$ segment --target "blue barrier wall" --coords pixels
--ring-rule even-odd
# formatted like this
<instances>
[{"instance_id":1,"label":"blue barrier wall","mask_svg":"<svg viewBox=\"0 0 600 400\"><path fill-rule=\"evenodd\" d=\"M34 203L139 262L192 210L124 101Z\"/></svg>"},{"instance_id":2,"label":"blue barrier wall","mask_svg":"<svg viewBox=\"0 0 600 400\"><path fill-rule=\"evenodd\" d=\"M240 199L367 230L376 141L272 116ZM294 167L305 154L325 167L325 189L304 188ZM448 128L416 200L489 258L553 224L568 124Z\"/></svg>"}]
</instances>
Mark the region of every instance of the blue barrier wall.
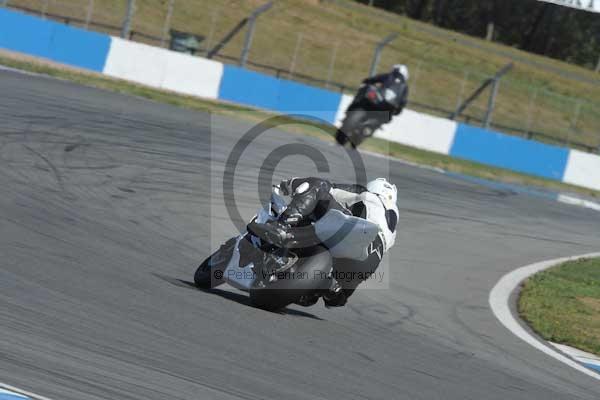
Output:
<instances>
[{"instance_id":1,"label":"blue barrier wall","mask_svg":"<svg viewBox=\"0 0 600 400\"><path fill-rule=\"evenodd\" d=\"M50 21L43 20L36 17L0 8L0 47L10 50L50 59L54 61L99 72L103 71L110 46L110 36L91 32Z\"/></svg>"},{"instance_id":2,"label":"blue barrier wall","mask_svg":"<svg viewBox=\"0 0 600 400\"><path fill-rule=\"evenodd\" d=\"M334 122L341 99L341 94L328 91L288 80L280 79L231 65L225 65L219 91L219 99L225 100L284 113L290 113L299 112L322 119L330 123Z\"/></svg>"},{"instance_id":3,"label":"blue barrier wall","mask_svg":"<svg viewBox=\"0 0 600 400\"><path fill-rule=\"evenodd\" d=\"M279 87L279 80L276 78L230 65L224 65L223 75L221 81L219 91L219 99L271 110L275 110L277 106Z\"/></svg>"},{"instance_id":4,"label":"blue barrier wall","mask_svg":"<svg viewBox=\"0 0 600 400\"><path fill-rule=\"evenodd\" d=\"M92 70L99 72L103 72L104 67L110 47L111 40L110 36L58 24L54 30L50 47L50 58L58 62Z\"/></svg>"},{"instance_id":5,"label":"blue barrier wall","mask_svg":"<svg viewBox=\"0 0 600 400\"><path fill-rule=\"evenodd\" d=\"M341 101L341 94L287 80L281 80L277 111L285 113L295 112L300 112L326 121L330 123L334 123L339 105Z\"/></svg>"},{"instance_id":6,"label":"blue barrier wall","mask_svg":"<svg viewBox=\"0 0 600 400\"><path fill-rule=\"evenodd\" d=\"M568 149L545 144L462 124L458 124L456 135L449 155L486 164L556 180L562 180L565 171L569 153Z\"/></svg>"},{"instance_id":7,"label":"blue barrier wall","mask_svg":"<svg viewBox=\"0 0 600 400\"><path fill-rule=\"evenodd\" d=\"M0 47L19 52L25 53L31 55L49 58L50 41L52 34L53 26L45 21L38 18L29 16L0 8Z\"/></svg>"}]
</instances>

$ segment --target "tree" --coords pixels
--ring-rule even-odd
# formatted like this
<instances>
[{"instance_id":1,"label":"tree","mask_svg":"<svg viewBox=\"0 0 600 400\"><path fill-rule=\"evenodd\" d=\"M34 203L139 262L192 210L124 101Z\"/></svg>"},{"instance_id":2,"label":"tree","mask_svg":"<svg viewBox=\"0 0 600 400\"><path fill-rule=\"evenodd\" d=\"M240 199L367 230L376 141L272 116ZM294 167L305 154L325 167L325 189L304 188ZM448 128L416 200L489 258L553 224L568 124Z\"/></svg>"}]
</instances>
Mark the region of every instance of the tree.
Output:
<instances>
[{"instance_id":1,"label":"tree","mask_svg":"<svg viewBox=\"0 0 600 400\"><path fill-rule=\"evenodd\" d=\"M376 0L375 5L384 9L443 27L479 37L486 37L490 24L494 29L494 40L528 51L595 68L600 52L600 15L584 11L535 0ZM364 3L369 0L359 0Z\"/></svg>"}]
</instances>

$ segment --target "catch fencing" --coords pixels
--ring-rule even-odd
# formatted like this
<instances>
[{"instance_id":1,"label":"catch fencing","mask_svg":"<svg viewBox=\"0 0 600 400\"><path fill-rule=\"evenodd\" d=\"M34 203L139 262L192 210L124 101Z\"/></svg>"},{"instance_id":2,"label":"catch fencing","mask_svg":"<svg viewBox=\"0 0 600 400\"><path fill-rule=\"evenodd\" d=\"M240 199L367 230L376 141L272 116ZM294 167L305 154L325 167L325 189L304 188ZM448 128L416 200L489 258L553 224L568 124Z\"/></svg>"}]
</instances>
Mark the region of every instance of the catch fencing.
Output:
<instances>
[{"instance_id":1,"label":"catch fencing","mask_svg":"<svg viewBox=\"0 0 600 400\"><path fill-rule=\"evenodd\" d=\"M162 47L169 47L171 30L193 33L200 39L199 56L207 56L235 26L250 15L264 1L156 0L0 0L1 5L73 25L118 36L125 34L128 39ZM280 77L304 82L342 92L353 93L361 80L368 75L374 52L382 37L337 26L309 26L299 23L300 19L293 8L281 6L276 2L273 9L258 18L251 44L246 51L248 67ZM490 128L535 140L577 148L590 152L600 152L600 105L583 98L558 93L548 86L530 83L517 73L518 78L512 79L512 73L500 81ZM411 73L409 106L413 109L447 117L486 79L493 75L493 66L467 68L451 65L437 56L436 44L418 42L420 38L405 32L383 49L379 64L380 72L401 61L409 66ZM230 63L239 63L244 51L245 38L243 30L222 47L213 58ZM487 92L475 101L457 120L482 126L488 106ZM368 30L374 16L366 16L359 22ZM335 14L336 10L324 6L323 11Z\"/></svg>"}]
</instances>

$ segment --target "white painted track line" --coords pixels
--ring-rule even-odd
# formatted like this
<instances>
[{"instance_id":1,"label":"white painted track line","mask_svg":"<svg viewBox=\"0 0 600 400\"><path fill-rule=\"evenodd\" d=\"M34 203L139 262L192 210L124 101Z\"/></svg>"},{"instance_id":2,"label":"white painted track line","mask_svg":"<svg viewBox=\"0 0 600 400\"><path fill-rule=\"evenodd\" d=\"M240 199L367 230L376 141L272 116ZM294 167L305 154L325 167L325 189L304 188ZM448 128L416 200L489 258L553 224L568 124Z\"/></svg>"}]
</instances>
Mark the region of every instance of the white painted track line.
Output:
<instances>
[{"instance_id":1,"label":"white painted track line","mask_svg":"<svg viewBox=\"0 0 600 400\"><path fill-rule=\"evenodd\" d=\"M600 253L592 253L590 254L549 260L536 263L519 268L503 276L494 287L490 293L489 298L489 303L494 314L503 325L518 337L535 348L581 372L595 379L600 380L600 374L597 373L587 368L541 341L526 330L512 313L510 303L510 296L519 286L525 279L539 272L567 261L571 261L584 258L600 257Z\"/></svg>"},{"instance_id":2,"label":"white painted track line","mask_svg":"<svg viewBox=\"0 0 600 400\"><path fill-rule=\"evenodd\" d=\"M32 393L15 387L10 385L5 384L1 382L0 383L0 390L6 390L12 392L17 395L24 396L25 399L38 400L50 400L52 399Z\"/></svg>"},{"instance_id":3,"label":"white painted track line","mask_svg":"<svg viewBox=\"0 0 600 400\"><path fill-rule=\"evenodd\" d=\"M598 203L568 195L560 194L557 199L559 202L591 209L596 211L600 211L600 204Z\"/></svg>"}]
</instances>

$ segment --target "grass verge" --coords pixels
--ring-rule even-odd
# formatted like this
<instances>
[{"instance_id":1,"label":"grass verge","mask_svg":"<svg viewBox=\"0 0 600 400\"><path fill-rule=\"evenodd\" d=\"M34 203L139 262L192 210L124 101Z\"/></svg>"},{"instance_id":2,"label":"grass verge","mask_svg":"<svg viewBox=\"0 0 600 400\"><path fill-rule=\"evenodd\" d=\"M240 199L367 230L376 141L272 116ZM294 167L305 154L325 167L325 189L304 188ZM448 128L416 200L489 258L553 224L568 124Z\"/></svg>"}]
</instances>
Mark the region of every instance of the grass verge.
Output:
<instances>
[{"instance_id":1,"label":"grass verge","mask_svg":"<svg viewBox=\"0 0 600 400\"><path fill-rule=\"evenodd\" d=\"M535 275L525 282L519 301L519 312L522 318L529 323L534 330L545 339L558 343L569 345L588 352L600 355L600 258L568 262Z\"/></svg>"},{"instance_id":2,"label":"grass verge","mask_svg":"<svg viewBox=\"0 0 600 400\"><path fill-rule=\"evenodd\" d=\"M243 106L182 95L167 91L155 89L102 75L7 51L0 51L0 64L14 68L67 80L83 85L141 97L155 101L204 112L208 112L253 121L261 121L276 114ZM550 190L574 192L593 197L600 198L600 192L551 180L536 177L465 160L455 158L375 138L371 138L364 143L362 148L415 163L443 169L447 171L498 181L538 187ZM281 128L291 133L311 136L330 141L334 133L331 127L318 128L290 120L291 124Z\"/></svg>"}]
</instances>

